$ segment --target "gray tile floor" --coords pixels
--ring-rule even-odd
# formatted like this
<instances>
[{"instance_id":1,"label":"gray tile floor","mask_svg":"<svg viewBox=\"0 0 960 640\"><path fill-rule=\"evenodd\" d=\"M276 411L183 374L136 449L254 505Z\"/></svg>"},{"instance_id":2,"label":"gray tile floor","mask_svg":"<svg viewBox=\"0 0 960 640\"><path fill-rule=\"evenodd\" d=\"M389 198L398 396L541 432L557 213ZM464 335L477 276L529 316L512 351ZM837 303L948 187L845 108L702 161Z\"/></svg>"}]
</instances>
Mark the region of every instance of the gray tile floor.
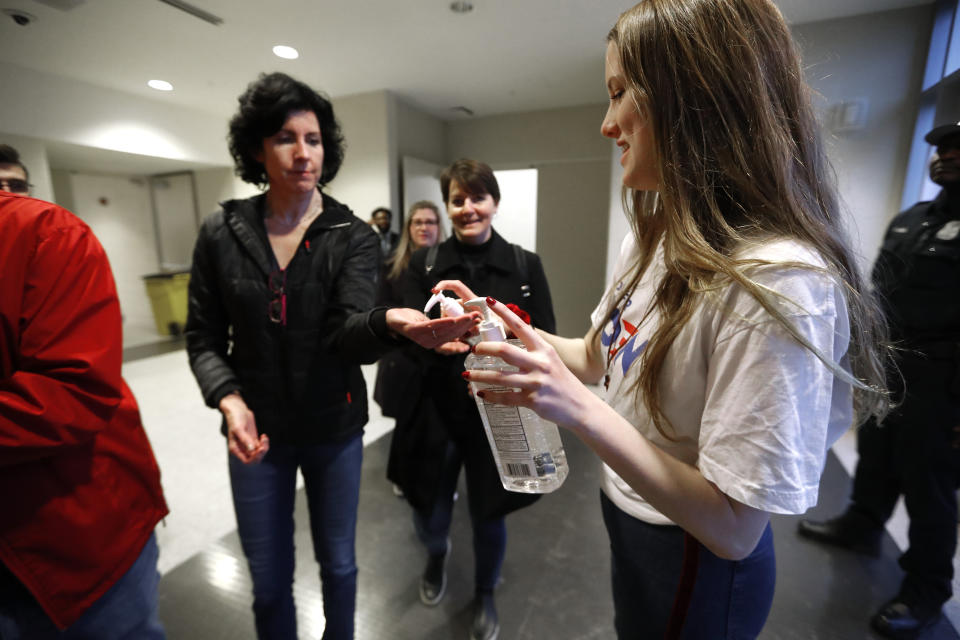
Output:
<instances>
[{"instance_id":1,"label":"gray tile floor","mask_svg":"<svg viewBox=\"0 0 960 640\"><path fill-rule=\"evenodd\" d=\"M254 639L249 578L235 530L226 471L226 453L215 412L204 407L188 369L181 339L128 344L123 374L135 392L160 465L171 514L157 531L161 546L161 614L171 639ZM579 639L613 637L606 535L599 516L597 459L569 435L565 440L573 472L562 489L508 518L509 542L503 581L496 594L502 625L501 640L542 638ZM414 536L407 503L393 495L385 474L390 425L373 404L367 432L357 542L359 569L357 640L466 639L471 615L472 556L465 504L456 505L448 596L433 610L420 604L416 591L425 556ZM797 516L773 518L778 560L778 581L773 610L762 638L781 640L852 640L877 638L866 626L870 614L897 590L901 574L895 560L905 542L906 516L895 517L889 524L882 557L875 559L820 547L795 536ZM295 590L301 638L320 638L324 624L317 567L312 557L303 496L298 496L296 546L299 551ZM829 458L821 486L820 504L807 515L816 518L836 515L846 504L854 455L851 439L844 439ZM924 640L960 640L960 636L945 618L923 636ZM956 597L948 609L956 621ZM364 367L370 381L375 367Z\"/></svg>"},{"instance_id":2,"label":"gray tile floor","mask_svg":"<svg viewBox=\"0 0 960 640\"><path fill-rule=\"evenodd\" d=\"M572 472L563 488L508 518L509 542L502 583L496 592L502 627L501 640L613 638L606 537L600 518L597 488L598 467L590 451L569 436L566 441ZM357 547L359 570L357 640L466 639L471 615L472 556L464 500L456 506L448 595L437 608L426 608L418 602L417 585L425 556L415 540L406 503L393 495L384 473L390 436L385 436L365 448ZM846 640L875 637L866 626L870 614L896 591L900 578L895 543L886 537L883 556L876 559L820 547L795 537L796 516L773 518L778 559L778 581L773 609L762 638L769 640ZM250 609L249 580L236 534L232 532L166 574L161 583L161 616L171 639L192 638L241 640L255 637ZM302 490L296 507L298 563L295 586L301 638L319 638L324 627L316 565L311 554ZM849 478L832 454L823 479L821 503L810 516L832 515L843 507ZM960 638L945 618L922 637L926 640L952 640Z\"/></svg>"}]
</instances>

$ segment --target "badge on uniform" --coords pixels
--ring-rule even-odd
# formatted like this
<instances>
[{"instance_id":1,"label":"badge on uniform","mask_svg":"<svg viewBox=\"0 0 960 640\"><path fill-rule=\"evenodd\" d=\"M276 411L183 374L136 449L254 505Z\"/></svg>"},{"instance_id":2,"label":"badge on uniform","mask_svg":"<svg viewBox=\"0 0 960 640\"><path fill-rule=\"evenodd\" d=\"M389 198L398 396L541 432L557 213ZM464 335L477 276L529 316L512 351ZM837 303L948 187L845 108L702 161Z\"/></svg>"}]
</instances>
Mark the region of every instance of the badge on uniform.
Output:
<instances>
[{"instance_id":1,"label":"badge on uniform","mask_svg":"<svg viewBox=\"0 0 960 640\"><path fill-rule=\"evenodd\" d=\"M940 240L947 241L955 240L960 233L960 220L953 220L948 222L937 232L935 237Z\"/></svg>"}]
</instances>

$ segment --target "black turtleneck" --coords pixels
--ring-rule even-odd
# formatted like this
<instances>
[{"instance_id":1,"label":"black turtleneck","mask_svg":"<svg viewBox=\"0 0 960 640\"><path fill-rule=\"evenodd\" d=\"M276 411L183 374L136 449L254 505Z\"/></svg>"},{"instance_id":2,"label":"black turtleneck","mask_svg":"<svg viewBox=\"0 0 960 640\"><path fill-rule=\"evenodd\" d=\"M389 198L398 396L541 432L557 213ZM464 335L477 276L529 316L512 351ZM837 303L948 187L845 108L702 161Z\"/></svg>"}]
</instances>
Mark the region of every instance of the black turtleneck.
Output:
<instances>
[{"instance_id":1,"label":"black turtleneck","mask_svg":"<svg viewBox=\"0 0 960 640\"><path fill-rule=\"evenodd\" d=\"M466 268L468 272L470 281L476 281L479 273L488 262L489 253L492 245L493 236L491 233L491 237L485 242L479 245L463 243L454 235L454 246L461 258L463 264Z\"/></svg>"}]
</instances>

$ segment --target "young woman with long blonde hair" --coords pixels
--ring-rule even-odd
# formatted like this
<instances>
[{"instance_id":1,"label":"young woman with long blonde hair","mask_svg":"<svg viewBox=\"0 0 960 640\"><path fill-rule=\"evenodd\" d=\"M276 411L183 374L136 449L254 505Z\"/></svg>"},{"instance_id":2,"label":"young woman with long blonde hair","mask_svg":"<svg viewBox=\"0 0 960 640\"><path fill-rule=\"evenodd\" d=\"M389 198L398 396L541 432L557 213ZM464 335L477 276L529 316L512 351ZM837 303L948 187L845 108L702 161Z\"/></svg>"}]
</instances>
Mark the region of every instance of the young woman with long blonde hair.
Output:
<instances>
[{"instance_id":1,"label":"young woman with long blonde hair","mask_svg":"<svg viewBox=\"0 0 960 640\"><path fill-rule=\"evenodd\" d=\"M622 14L608 37L605 78L610 104L600 131L619 145L633 232L625 239L613 281L592 315L592 328L583 339L566 339L529 329L497 301L491 306L527 346L526 352L504 343L480 343L475 352L500 356L520 369L516 374L468 371L469 379L514 388L513 392L484 392L486 400L529 407L579 436L604 460L602 507L611 543L615 625L619 637L754 638L762 630L772 602L776 570L769 514L803 512L816 503L819 480L829 446L857 419L886 410L881 353L885 332L845 238L838 201L791 33L770 0L646 0ZM602 382L606 388L599 398L582 383ZM437 284L471 296L458 282Z\"/></svg>"}]
</instances>

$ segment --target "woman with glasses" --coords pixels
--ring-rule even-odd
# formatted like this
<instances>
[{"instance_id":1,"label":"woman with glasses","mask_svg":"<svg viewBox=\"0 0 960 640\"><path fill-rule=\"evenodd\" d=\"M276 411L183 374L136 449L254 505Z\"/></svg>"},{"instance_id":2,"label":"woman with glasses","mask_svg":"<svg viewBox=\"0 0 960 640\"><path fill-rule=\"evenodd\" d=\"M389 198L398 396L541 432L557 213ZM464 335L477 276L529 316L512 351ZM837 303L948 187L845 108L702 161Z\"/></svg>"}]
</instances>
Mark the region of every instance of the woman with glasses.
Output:
<instances>
[{"instance_id":1,"label":"woman with glasses","mask_svg":"<svg viewBox=\"0 0 960 640\"><path fill-rule=\"evenodd\" d=\"M410 208L405 226L395 251L388 261L386 275L380 280L378 304L388 306L402 306L402 280L413 253L419 249L433 246L444 239L445 235L437 205L424 199L413 204ZM398 419L398 429L401 414L415 403L411 400L416 390L410 387L410 382L416 382L420 375L416 354L398 349L389 353L379 361L373 397L380 406L384 416Z\"/></svg>"},{"instance_id":2,"label":"woman with glasses","mask_svg":"<svg viewBox=\"0 0 960 640\"><path fill-rule=\"evenodd\" d=\"M344 142L330 102L306 85L278 72L254 81L240 98L240 110L230 122L229 147L242 180L268 188L255 198L228 201L202 225L194 252L186 330L189 359L207 405L221 410L238 531L252 576L256 627L259 638L296 638L296 619L292 590L294 570L293 515L298 467L304 477L315 559L319 561L326 624L323 639L353 638L357 570L354 549L362 452L362 429L367 420L367 395L359 364L372 362L405 337L431 348L465 333L473 319L428 320L420 311L374 307L379 256L377 235L347 207L321 191L337 174L344 155Z\"/></svg>"}]
</instances>

